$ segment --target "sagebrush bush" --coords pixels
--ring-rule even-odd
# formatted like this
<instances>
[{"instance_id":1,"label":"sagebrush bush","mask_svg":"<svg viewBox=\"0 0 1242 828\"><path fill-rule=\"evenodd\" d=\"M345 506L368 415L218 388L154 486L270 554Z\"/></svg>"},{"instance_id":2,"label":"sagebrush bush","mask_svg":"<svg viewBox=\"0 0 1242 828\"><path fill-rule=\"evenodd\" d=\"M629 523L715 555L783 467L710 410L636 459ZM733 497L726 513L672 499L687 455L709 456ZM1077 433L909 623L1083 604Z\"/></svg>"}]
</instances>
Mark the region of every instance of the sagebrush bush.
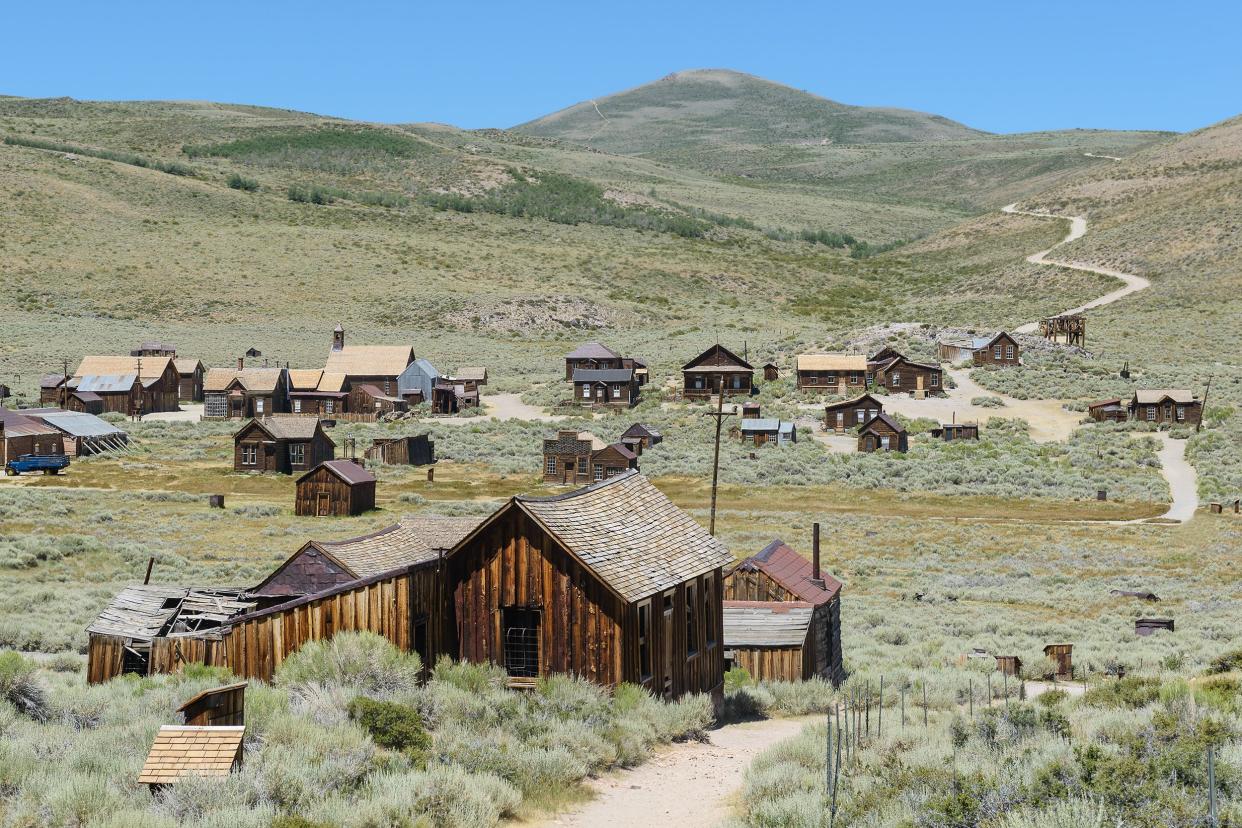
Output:
<instances>
[{"instance_id":1,"label":"sagebrush bush","mask_svg":"<svg viewBox=\"0 0 1242 828\"><path fill-rule=\"evenodd\" d=\"M419 711L410 707L389 701L375 700L359 695L348 704L349 716L365 731L370 735L377 745L406 753L417 762L421 761L431 742Z\"/></svg>"},{"instance_id":2,"label":"sagebrush bush","mask_svg":"<svg viewBox=\"0 0 1242 828\"><path fill-rule=\"evenodd\" d=\"M46 690L37 674L38 666L34 661L12 651L0 652L0 696L20 712L36 720L45 720L48 714L48 703Z\"/></svg>"},{"instance_id":3,"label":"sagebrush bush","mask_svg":"<svg viewBox=\"0 0 1242 828\"><path fill-rule=\"evenodd\" d=\"M308 642L283 662L276 672L275 681L283 685L316 684L332 684L356 688L368 694L387 696L416 689L423 664L417 653L400 651L387 639L370 632L346 632L329 639Z\"/></svg>"}]
</instances>

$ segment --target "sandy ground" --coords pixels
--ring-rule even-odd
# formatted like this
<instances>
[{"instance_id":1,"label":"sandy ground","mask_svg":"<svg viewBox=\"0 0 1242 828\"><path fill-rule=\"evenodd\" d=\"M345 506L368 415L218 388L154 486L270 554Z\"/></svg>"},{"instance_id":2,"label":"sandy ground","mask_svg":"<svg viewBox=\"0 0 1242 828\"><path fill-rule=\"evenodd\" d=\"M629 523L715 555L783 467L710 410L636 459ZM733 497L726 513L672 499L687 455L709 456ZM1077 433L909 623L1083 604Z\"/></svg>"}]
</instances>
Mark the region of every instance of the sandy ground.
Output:
<instances>
[{"instance_id":1,"label":"sandy ground","mask_svg":"<svg viewBox=\"0 0 1242 828\"><path fill-rule=\"evenodd\" d=\"M197 422L201 420L204 409L203 403L196 404L180 404L181 411L171 412L157 412L144 415L142 419L146 421L191 422Z\"/></svg>"},{"instance_id":2,"label":"sandy ground","mask_svg":"<svg viewBox=\"0 0 1242 828\"><path fill-rule=\"evenodd\" d=\"M542 825L581 828L603 828L650 824L676 826L680 828L706 828L719 824L731 815L734 795L741 785L747 768L757 755L777 743L794 736L815 718L770 719L731 725L710 732L710 742L676 744L660 752L644 765L590 781L589 786L595 795L593 800L548 820Z\"/></svg>"},{"instance_id":3,"label":"sandy ground","mask_svg":"<svg viewBox=\"0 0 1242 828\"><path fill-rule=\"evenodd\" d=\"M1150 281L1139 276L1080 262L1047 258L1049 254L1059 247L1084 236L1088 227L1084 217L1055 215L1050 213L1018 210L1015 203L1001 209L1005 213L1069 220L1071 230L1063 240L1051 248L1028 256L1026 260L1031 263L1051 265L1113 277L1123 282L1124 286L1082 305L1066 310L1063 314L1076 314L1114 302L1128 295L1150 287ZM1015 328L1014 332L1027 334L1038 332L1038 322L1031 322Z\"/></svg>"},{"instance_id":4,"label":"sandy ground","mask_svg":"<svg viewBox=\"0 0 1242 828\"><path fill-rule=\"evenodd\" d=\"M563 420L564 416L547 414L543 409L524 403L520 398L520 394L513 393L484 396L482 401L485 414L500 420L518 419L523 420L555 422Z\"/></svg>"}]
</instances>

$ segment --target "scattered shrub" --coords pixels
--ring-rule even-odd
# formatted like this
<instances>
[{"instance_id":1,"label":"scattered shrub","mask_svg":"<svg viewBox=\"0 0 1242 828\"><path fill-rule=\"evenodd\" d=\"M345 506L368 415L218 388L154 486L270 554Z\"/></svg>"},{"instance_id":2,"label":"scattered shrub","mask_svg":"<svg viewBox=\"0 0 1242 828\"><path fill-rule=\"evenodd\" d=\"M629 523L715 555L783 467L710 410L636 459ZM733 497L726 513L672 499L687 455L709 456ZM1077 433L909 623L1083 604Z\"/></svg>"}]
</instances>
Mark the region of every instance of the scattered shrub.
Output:
<instances>
[{"instance_id":1,"label":"scattered shrub","mask_svg":"<svg viewBox=\"0 0 1242 828\"><path fill-rule=\"evenodd\" d=\"M228 187L239 190L254 192L259 190L259 184L256 180L245 177L237 173L231 173L227 180Z\"/></svg>"},{"instance_id":2,"label":"scattered shrub","mask_svg":"<svg viewBox=\"0 0 1242 828\"><path fill-rule=\"evenodd\" d=\"M403 653L385 638L370 632L349 632L339 634L330 639L308 642L283 662L276 672L276 682L285 685L312 684L333 684L356 688L362 692L381 696L412 691L417 687L422 665L417 653Z\"/></svg>"},{"instance_id":3,"label":"scattered shrub","mask_svg":"<svg viewBox=\"0 0 1242 828\"><path fill-rule=\"evenodd\" d=\"M360 695L351 701L348 708L349 714L372 738L380 746L403 752L419 763L432 743L424 726L422 717L416 709L389 701L378 701Z\"/></svg>"},{"instance_id":4,"label":"scattered shrub","mask_svg":"<svg viewBox=\"0 0 1242 828\"><path fill-rule=\"evenodd\" d=\"M38 665L32 660L12 651L0 652L0 697L6 700L25 715L40 721L46 719L48 714L48 702L45 688L37 675Z\"/></svg>"}]
</instances>

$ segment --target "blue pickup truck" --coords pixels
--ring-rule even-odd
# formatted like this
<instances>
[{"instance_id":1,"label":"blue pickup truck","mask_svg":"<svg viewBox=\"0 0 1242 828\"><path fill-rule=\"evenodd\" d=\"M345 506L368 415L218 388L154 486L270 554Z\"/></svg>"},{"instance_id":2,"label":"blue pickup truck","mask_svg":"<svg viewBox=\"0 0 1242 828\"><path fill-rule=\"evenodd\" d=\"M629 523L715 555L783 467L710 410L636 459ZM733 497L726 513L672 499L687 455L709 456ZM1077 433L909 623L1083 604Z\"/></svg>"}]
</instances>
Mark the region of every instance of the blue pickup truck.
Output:
<instances>
[{"instance_id":1,"label":"blue pickup truck","mask_svg":"<svg viewBox=\"0 0 1242 828\"><path fill-rule=\"evenodd\" d=\"M65 454L49 455L41 455L25 454L14 460L10 460L5 466L5 475L16 475L28 472L42 471L46 474L57 474L70 465L70 458Z\"/></svg>"}]
</instances>

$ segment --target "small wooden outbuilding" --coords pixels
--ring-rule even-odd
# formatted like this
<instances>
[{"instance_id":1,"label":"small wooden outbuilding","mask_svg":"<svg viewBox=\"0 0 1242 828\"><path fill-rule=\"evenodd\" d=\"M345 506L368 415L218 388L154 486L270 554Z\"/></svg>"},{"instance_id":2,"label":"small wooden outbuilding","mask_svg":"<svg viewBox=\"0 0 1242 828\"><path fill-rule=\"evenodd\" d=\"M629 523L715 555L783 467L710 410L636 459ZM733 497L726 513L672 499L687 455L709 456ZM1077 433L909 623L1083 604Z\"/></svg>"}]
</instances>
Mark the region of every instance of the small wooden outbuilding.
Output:
<instances>
[{"instance_id":1,"label":"small wooden outbuilding","mask_svg":"<svg viewBox=\"0 0 1242 828\"><path fill-rule=\"evenodd\" d=\"M1173 618L1138 618L1134 623L1135 633L1140 636L1145 637L1149 636L1156 632L1161 631L1173 632L1175 629L1175 623Z\"/></svg>"},{"instance_id":2,"label":"small wooden outbuilding","mask_svg":"<svg viewBox=\"0 0 1242 828\"><path fill-rule=\"evenodd\" d=\"M1022 664L1021 658L1015 655L1002 656L998 655L996 658L997 671L1005 675L1012 677L1017 677L1020 675Z\"/></svg>"},{"instance_id":3,"label":"small wooden outbuilding","mask_svg":"<svg viewBox=\"0 0 1242 828\"><path fill-rule=\"evenodd\" d=\"M1091 403L1088 407L1088 414L1094 421L1109 421L1124 422L1128 417L1127 408L1118 397Z\"/></svg>"},{"instance_id":4,"label":"small wooden outbuilding","mask_svg":"<svg viewBox=\"0 0 1242 828\"><path fill-rule=\"evenodd\" d=\"M244 681L202 691L188 700L178 708L178 712L183 713L184 725L197 726L226 727L244 725L244 694L248 683Z\"/></svg>"},{"instance_id":5,"label":"small wooden outbuilding","mask_svg":"<svg viewBox=\"0 0 1242 828\"><path fill-rule=\"evenodd\" d=\"M353 460L340 459L322 462L296 480L295 514L301 516L349 516L361 514L375 507L376 478L369 471Z\"/></svg>"},{"instance_id":6,"label":"small wooden outbuilding","mask_svg":"<svg viewBox=\"0 0 1242 828\"><path fill-rule=\"evenodd\" d=\"M775 381L779 379L779 370L778 366L771 362L767 362L762 367L765 381Z\"/></svg>"},{"instance_id":7,"label":"small wooden outbuilding","mask_svg":"<svg viewBox=\"0 0 1242 828\"><path fill-rule=\"evenodd\" d=\"M979 440L979 427L977 423L943 423L939 426L930 430L931 435L946 442L962 440Z\"/></svg>"},{"instance_id":8,"label":"small wooden outbuilding","mask_svg":"<svg viewBox=\"0 0 1242 828\"><path fill-rule=\"evenodd\" d=\"M430 439L430 433L393 437L380 437L374 438L372 446L365 451L365 459L390 465L407 465L420 466L435 463L434 441Z\"/></svg>"},{"instance_id":9,"label":"small wooden outbuilding","mask_svg":"<svg viewBox=\"0 0 1242 828\"><path fill-rule=\"evenodd\" d=\"M855 398L827 404L825 408L825 429L841 433L850 428L862 426L871 419L883 412L883 404L880 399L868 393Z\"/></svg>"},{"instance_id":10,"label":"small wooden outbuilding","mask_svg":"<svg viewBox=\"0 0 1242 828\"><path fill-rule=\"evenodd\" d=\"M217 727L213 726L163 725L159 730L137 781L155 788L176 783L187 777L216 777L227 776L242 765L245 726Z\"/></svg>"},{"instance_id":11,"label":"small wooden outbuilding","mask_svg":"<svg viewBox=\"0 0 1242 828\"><path fill-rule=\"evenodd\" d=\"M1073 644L1048 644L1043 649L1044 655L1055 663L1055 677L1059 680L1072 679L1073 673L1072 652Z\"/></svg>"},{"instance_id":12,"label":"small wooden outbuilding","mask_svg":"<svg viewBox=\"0 0 1242 828\"><path fill-rule=\"evenodd\" d=\"M906 452L908 448L908 434L904 427L898 423L885 413L880 413L867 422L859 429L858 444L858 451L863 452L886 451Z\"/></svg>"},{"instance_id":13,"label":"small wooden outbuilding","mask_svg":"<svg viewBox=\"0 0 1242 828\"><path fill-rule=\"evenodd\" d=\"M621 436L621 442L628 444L635 443L643 449L650 448L663 441L663 436L656 428L640 423L633 423Z\"/></svg>"}]
</instances>

